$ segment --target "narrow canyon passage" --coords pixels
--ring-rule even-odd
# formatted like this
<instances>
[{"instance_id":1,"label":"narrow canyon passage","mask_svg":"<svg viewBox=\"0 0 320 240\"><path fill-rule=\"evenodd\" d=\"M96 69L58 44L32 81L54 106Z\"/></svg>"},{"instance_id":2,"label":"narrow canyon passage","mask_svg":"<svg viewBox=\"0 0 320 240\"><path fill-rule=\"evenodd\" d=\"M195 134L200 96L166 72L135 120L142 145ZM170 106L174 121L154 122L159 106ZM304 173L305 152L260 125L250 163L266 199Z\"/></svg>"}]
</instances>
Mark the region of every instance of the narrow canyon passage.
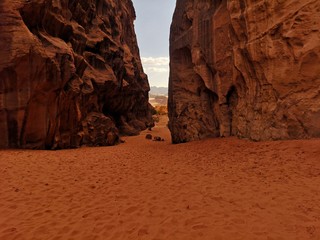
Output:
<instances>
[{"instance_id":1,"label":"narrow canyon passage","mask_svg":"<svg viewBox=\"0 0 320 240\"><path fill-rule=\"evenodd\" d=\"M50 151L0 150L0 240L19 240L98 239L105 240L144 239L189 240L202 239L320 239L320 166L319 162L320 148L320 140L307 140L256 143L234 138L212 139L177 145L170 144L170 135L166 127L166 122L164 118L151 133L165 138L165 142L146 141L145 136L149 131L142 132L140 136L125 138L126 143L112 147L90 148L81 148L73 150Z\"/></svg>"}]
</instances>

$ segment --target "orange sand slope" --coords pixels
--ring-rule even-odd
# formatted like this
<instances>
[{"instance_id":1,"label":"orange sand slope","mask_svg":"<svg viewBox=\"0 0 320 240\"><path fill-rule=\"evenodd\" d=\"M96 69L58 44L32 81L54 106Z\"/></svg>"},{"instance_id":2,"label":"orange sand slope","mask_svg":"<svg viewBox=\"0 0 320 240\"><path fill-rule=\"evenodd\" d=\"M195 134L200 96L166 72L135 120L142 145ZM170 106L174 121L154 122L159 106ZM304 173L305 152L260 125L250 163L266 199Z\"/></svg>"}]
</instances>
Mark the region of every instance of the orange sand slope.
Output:
<instances>
[{"instance_id":1,"label":"orange sand slope","mask_svg":"<svg viewBox=\"0 0 320 240\"><path fill-rule=\"evenodd\" d=\"M147 131L136 137L125 138L126 143L114 147L86 148L58 151L24 151L18 150L0 151L0 240L21 239L44 240L73 239L77 240L104 239L146 239L185 240L206 239L210 240L229 239L259 239L292 240L320 239L320 140L286 141L256 143L232 138L207 140L178 145L170 145L169 134L163 121L152 133L164 137L166 142L156 142L144 139Z\"/></svg>"}]
</instances>

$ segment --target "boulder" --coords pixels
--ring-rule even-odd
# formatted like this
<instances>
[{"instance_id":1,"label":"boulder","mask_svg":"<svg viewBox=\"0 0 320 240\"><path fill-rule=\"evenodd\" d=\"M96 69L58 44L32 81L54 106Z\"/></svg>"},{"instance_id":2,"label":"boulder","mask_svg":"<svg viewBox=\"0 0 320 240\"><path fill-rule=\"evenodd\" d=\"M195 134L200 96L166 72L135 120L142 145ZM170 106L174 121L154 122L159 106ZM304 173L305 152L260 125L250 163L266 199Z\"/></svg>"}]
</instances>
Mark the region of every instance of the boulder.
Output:
<instances>
[{"instance_id":1,"label":"boulder","mask_svg":"<svg viewBox=\"0 0 320 240\"><path fill-rule=\"evenodd\" d=\"M151 140L152 139L152 135L150 134L146 134L146 139Z\"/></svg>"}]
</instances>

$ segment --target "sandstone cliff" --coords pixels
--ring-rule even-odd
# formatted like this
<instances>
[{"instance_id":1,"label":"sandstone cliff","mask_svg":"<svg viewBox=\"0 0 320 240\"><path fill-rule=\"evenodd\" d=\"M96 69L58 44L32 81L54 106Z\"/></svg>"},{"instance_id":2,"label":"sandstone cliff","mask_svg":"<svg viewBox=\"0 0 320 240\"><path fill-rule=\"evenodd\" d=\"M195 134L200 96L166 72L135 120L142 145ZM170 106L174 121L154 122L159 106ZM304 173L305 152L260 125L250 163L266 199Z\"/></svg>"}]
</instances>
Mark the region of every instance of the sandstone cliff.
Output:
<instances>
[{"instance_id":1,"label":"sandstone cliff","mask_svg":"<svg viewBox=\"0 0 320 240\"><path fill-rule=\"evenodd\" d=\"M141 130L152 123L148 101L149 84L142 68L133 25L135 14L131 0L116 1L112 0L1 0L0 5L1 22L0 30L0 148L13 147L51 149L75 147L83 144L91 146L96 145L113 145L119 141L119 133L128 134L136 134Z\"/></svg>"},{"instance_id":2,"label":"sandstone cliff","mask_svg":"<svg viewBox=\"0 0 320 240\"><path fill-rule=\"evenodd\" d=\"M258 141L263 140L292 139L299 138L320 137L320 2L316 0L288 0L284 1L262 0L255 1L249 0L216 0L212 1L194 0L178 0L171 27L170 44L169 124L174 144L203 138L235 135Z\"/></svg>"}]
</instances>

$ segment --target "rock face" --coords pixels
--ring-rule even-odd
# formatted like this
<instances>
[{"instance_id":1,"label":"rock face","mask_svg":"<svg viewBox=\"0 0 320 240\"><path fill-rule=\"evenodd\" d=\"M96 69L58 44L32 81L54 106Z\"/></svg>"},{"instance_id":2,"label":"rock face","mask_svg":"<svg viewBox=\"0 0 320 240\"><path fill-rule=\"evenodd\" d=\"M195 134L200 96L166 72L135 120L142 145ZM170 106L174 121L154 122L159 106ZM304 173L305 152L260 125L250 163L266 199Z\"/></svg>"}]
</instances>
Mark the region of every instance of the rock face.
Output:
<instances>
[{"instance_id":1,"label":"rock face","mask_svg":"<svg viewBox=\"0 0 320 240\"><path fill-rule=\"evenodd\" d=\"M212 1L194 0L178 0L171 27L170 46L169 122L173 142L178 143L210 137L229 136L233 135L258 141L263 140L292 139L299 138L320 137L320 1L314 0L287 0L283 1L263 0L216 0Z\"/></svg>"},{"instance_id":2,"label":"rock face","mask_svg":"<svg viewBox=\"0 0 320 240\"><path fill-rule=\"evenodd\" d=\"M135 14L131 0L14 0L1 0L0 5L1 22L0 31L0 148L14 147L44 149L54 149L76 147L83 144L91 146L100 145L113 145L119 141L119 133L128 134L136 134L141 130L152 123L148 98L149 84L146 76L143 71L133 25Z\"/></svg>"}]
</instances>

